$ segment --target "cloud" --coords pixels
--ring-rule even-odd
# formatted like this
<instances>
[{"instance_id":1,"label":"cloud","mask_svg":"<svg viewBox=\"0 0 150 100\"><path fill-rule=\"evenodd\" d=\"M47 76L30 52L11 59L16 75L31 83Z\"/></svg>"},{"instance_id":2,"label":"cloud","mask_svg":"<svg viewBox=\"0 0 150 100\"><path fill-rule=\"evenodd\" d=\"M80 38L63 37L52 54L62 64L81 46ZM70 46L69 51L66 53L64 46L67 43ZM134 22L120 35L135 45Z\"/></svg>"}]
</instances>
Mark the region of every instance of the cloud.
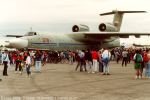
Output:
<instances>
[{"instance_id":1,"label":"cloud","mask_svg":"<svg viewBox=\"0 0 150 100\"><path fill-rule=\"evenodd\" d=\"M85 23L91 26L92 30L94 31L98 31L96 25L98 26L100 22L112 22L112 20L113 16L107 16L103 17L99 16L99 13L101 13L109 11L116 9L123 10L145 10L150 11L149 5L150 1L142 0L0 0L0 10L1 14L0 25L1 26L0 31L11 32L20 32L22 29L22 32L24 32L26 28L27 30L31 27L35 27L36 30L41 31L53 31L60 32L58 31L67 32L69 32L64 30L70 30L71 25L78 23ZM121 31L137 31L137 28L142 31L146 30L149 31L149 20L150 16L148 13L147 15L143 14L127 14L129 15L125 15L123 21L123 25ZM139 26L140 24L140 28L138 28Z\"/></svg>"}]
</instances>

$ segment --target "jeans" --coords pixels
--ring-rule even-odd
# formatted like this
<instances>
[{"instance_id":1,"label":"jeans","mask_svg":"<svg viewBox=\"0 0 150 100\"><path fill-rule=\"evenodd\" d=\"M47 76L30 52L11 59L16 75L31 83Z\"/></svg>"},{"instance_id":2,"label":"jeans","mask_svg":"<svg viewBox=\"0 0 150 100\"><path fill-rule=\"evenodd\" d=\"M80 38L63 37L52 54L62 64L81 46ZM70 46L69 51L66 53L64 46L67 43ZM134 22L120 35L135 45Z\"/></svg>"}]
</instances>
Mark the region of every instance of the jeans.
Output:
<instances>
[{"instance_id":1,"label":"jeans","mask_svg":"<svg viewBox=\"0 0 150 100\"><path fill-rule=\"evenodd\" d=\"M150 78L150 62L148 62L144 65L146 65L145 68L145 76Z\"/></svg>"},{"instance_id":2,"label":"jeans","mask_svg":"<svg viewBox=\"0 0 150 100\"><path fill-rule=\"evenodd\" d=\"M89 72L92 72L92 61L87 60L86 63L87 67Z\"/></svg>"},{"instance_id":3,"label":"jeans","mask_svg":"<svg viewBox=\"0 0 150 100\"><path fill-rule=\"evenodd\" d=\"M109 72L109 68L108 63L103 62L103 73L108 74Z\"/></svg>"},{"instance_id":4,"label":"jeans","mask_svg":"<svg viewBox=\"0 0 150 100\"><path fill-rule=\"evenodd\" d=\"M35 70L37 71L41 71L41 61L35 61Z\"/></svg>"}]
</instances>

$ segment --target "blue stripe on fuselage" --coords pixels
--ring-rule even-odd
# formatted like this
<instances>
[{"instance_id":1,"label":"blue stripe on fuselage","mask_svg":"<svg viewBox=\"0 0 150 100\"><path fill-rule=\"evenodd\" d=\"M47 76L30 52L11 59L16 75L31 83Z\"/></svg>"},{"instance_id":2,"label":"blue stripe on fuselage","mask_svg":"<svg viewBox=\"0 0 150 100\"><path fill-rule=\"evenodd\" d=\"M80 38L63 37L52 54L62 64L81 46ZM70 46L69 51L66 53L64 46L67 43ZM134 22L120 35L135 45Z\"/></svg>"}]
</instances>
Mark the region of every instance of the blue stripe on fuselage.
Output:
<instances>
[{"instance_id":1,"label":"blue stripe on fuselage","mask_svg":"<svg viewBox=\"0 0 150 100\"><path fill-rule=\"evenodd\" d=\"M31 43L31 45L39 45L37 46L42 45L47 46L45 45L50 46L57 46L57 43ZM90 45L88 44L83 44L71 43L59 43L58 42L59 46L64 46L77 45Z\"/></svg>"}]
</instances>

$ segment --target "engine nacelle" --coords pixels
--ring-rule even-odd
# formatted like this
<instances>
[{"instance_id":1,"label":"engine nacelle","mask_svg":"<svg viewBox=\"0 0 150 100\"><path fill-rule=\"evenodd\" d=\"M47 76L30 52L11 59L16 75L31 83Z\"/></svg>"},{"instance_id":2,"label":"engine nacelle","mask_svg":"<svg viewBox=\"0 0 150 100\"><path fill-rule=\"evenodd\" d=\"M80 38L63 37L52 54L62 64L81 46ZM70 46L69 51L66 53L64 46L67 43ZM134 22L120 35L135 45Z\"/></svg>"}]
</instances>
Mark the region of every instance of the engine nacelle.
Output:
<instances>
[{"instance_id":1,"label":"engine nacelle","mask_svg":"<svg viewBox=\"0 0 150 100\"><path fill-rule=\"evenodd\" d=\"M78 25L73 25L72 30L74 32L89 32L89 27L86 25L80 24Z\"/></svg>"},{"instance_id":2,"label":"engine nacelle","mask_svg":"<svg viewBox=\"0 0 150 100\"><path fill-rule=\"evenodd\" d=\"M103 32L105 31L106 32L116 32L117 30L117 28L113 25L109 23L101 23L99 26L99 30Z\"/></svg>"}]
</instances>

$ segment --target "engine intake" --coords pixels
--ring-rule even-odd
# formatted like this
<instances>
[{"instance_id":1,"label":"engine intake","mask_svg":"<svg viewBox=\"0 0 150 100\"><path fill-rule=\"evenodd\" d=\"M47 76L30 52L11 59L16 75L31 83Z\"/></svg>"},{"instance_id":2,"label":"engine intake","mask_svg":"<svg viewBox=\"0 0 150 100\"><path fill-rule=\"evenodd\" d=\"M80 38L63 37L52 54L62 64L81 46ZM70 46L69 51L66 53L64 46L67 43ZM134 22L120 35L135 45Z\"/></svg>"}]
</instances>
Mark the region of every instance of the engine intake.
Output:
<instances>
[{"instance_id":1,"label":"engine intake","mask_svg":"<svg viewBox=\"0 0 150 100\"><path fill-rule=\"evenodd\" d=\"M89 31L89 27L86 25L81 24L77 25L73 25L72 30L74 32L88 32Z\"/></svg>"},{"instance_id":2,"label":"engine intake","mask_svg":"<svg viewBox=\"0 0 150 100\"><path fill-rule=\"evenodd\" d=\"M113 25L109 23L104 24L106 23L101 23L99 26L99 30L103 32L105 31L108 32L116 32L117 30L117 28Z\"/></svg>"},{"instance_id":3,"label":"engine intake","mask_svg":"<svg viewBox=\"0 0 150 100\"><path fill-rule=\"evenodd\" d=\"M106 29L106 25L103 23L99 25L99 30L101 31L105 31Z\"/></svg>"}]
</instances>

